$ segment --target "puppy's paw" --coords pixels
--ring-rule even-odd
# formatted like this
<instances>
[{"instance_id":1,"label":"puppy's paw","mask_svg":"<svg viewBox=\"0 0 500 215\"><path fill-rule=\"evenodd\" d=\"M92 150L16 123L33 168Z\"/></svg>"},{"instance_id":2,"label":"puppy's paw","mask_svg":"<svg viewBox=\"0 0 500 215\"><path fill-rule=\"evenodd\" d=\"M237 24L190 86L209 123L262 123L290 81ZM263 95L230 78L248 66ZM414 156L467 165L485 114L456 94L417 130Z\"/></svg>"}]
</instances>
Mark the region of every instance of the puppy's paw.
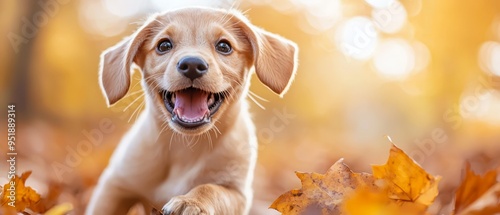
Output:
<instances>
[{"instance_id":1,"label":"puppy's paw","mask_svg":"<svg viewBox=\"0 0 500 215\"><path fill-rule=\"evenodd\" d=\"M204 205L196 199L183 196L179 196L172 198L162 209L162 214L167 215L214 215L214 213L212 209Z\"/></svg>"}]
</instances>

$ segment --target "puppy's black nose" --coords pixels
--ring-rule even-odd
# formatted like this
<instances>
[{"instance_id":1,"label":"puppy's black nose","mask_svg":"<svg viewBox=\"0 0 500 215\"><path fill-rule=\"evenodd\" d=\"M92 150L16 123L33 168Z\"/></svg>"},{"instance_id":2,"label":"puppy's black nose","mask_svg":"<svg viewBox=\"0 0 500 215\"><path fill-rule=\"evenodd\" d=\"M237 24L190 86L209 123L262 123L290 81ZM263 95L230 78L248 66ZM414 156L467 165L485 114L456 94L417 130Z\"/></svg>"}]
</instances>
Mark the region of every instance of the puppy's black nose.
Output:
<instances>
[{"instance_id":1,"label":"puppy's black nose","mask_svg":"<svg viewBox=\"0 0 500 215\"><path fill-rule=\"evenodd\" d=\"M207 73L208 69L208 64L203 60L197 57L184 57L178 62L177 67L178 72L179 72L188 78L192 80L193 80L200 77L206 73Z\"/></svg>"}]
</instances>

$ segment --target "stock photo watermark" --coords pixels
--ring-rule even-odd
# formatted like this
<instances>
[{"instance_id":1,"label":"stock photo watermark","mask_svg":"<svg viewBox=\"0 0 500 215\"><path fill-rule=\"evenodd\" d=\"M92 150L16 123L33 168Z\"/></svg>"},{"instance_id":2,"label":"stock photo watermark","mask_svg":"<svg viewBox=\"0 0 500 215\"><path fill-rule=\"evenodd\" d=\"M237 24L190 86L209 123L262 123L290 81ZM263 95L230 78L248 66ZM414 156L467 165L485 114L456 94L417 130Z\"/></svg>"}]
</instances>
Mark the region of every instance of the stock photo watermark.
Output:
<instances>
[{"instance_id":1,"label":"stock photo watermark","mask_svg":"<svg viewBox=\"0 0 500 215\"><path fill-rule=\"evenodd\" d=\"M6 154L8 159L7 160L8 166L9 166L8 170L7 177L10 181L7 186L6 190L7 194L5 195L7 198L7 205L12 206L10 207L15 207L16 195L16 180L12 180L16 178L16 159L17 155L16 146L16 104L11 104L7 106L7 147L8 149Z\"/></svg>"},{"instance_id":2,"label":"stock photo watermark","mask_svg":"<svg viewBox=\"0 0 500 215\"><path fill-rule=\"evenodd\" d=\"M65 149L66 153L67 153L63 162L57 162L59 161L52 162L51 166L56 176L59 181L63 181L64 175L73 172L75 168L79 166L83 161L87 157L91 155L94 149L102 144L106 135L108 135L112 133L116 130L116 126L112 120L108 118L102 118L98 123L98 127L88 130L82 130L81 134L85 137L75 145L77 146L66 146ZM110 108L112 112L117 113L121 113L118 119L121 121L127 121L128 114L125 112L129 106L126 106L117 104ZM119 104L126 104L135 103L141 96L134 98L132 96L128 96L128 97L121 99L125 101ZM132 116L138 111L136 110L129 118L129 123Z\"/></svg>"},{"instance_id":3,"label":"stock photo watermark","mask_svg":"<svg viewBox=\"0 0 500 215\"><path fill-rule=\"evenodd\" d=\"M257 128L257 143L256 147L251 144L243 144L236 148L237 152L248 155L244 153L256 153L263 150L270 144L274 142L277 134L285 132L286 128L290 125L297 116L298 115L290 113L286 107L283 107L281 110L276 108L272 109L273 115L267 122L267 126L261 128ZM215 181L220 184L224 184L231 181L239 174L247 168L247 164L232 160L227 164L223 170L209 172L211 178ZM251 154L247 156L253 156Z\"/></svg>"},{"instance_id":4,"label":"stock photo watermark","mask_svg":"<svg viewBox=\"0 0 500 215\"><path fill-rule=\"evenodd\" d=\"M477 112L481 111L480 108L481 101L485 100L488 94L492 94L495 90L489 86L498 86L500 81L496 80L491 76L489 81L482 76L479 80L479 84L473 90L473 94L465 97L457 104L447 109L444 113L442 117L446 125L450 127L453 132L460 129L463 123L465 117ZM447 131L441 127L436 127L430 132L430 136L420 139L415 139L414 143L419 148L413 151L409 154L416 162L423 163L427 157L431 156L436 151L438 147L447 143L449 139Z\"/></svg>"},{"instance_id":5,"label":"stock photo watermark","mask_svg":"<svg viewBox=\"0 0 500 215\"><path fill-rule=\"evenodd\" d=\"M29 40L34 38L40 29L48 24L50 18L54 18L59 11L61 6L65 4L69 3L69 0L49 0L45 1L37 1L38 6L42 9L33 14L31 18L23 17L21 19L21 29L20 34L12 32L7 33L7 37L15 53L19 52L21 45L26 44L30 41Z\"/></svg>"},{"instance_id":6,"label":"stock photo watermark","mask_svg":"<svg viewBox=\"0 0 500 215\"><path fill-rule=\"evenodd\" d=\"M286 107L284 107L280 110L276 109L273 109L273 116L269 119L267 127L259 128L257 130L258 139L260 140L260 143L264 145L269 144L273 142L277 133L281 133L285 130L287 126L289 126L296 117L296 115L294 114L289 113Z\"/></svg>"},{"instance_id":7,"label":"stock photo watermark","mask_svg":"<svg viewBox=\"0 0 500 215\"><path fill-rule=\"evenodd\" d=\"M374 11L372 19L366 22L361 26L357 26L350 30L354 31L348 35L352 35L348 42L345 41L341 43L341 47L342 51L346 57L352 57L360 55L367 49L371 49L374 44L375 44L378 37L378 32L376 27L382 29L390 25L393 20L395 16L404 13L404 7L399 4L394 2L386 8Z\"/></svg>"},{"instance_id":8,"label":"stock photo watermark","mask_svg":"<svg viewBox=\"0 0 500 215\"><path fill-rule=\"evenodd\" d=\"M82 163L83 159L91 154L94 148L102 144L103 141L106 134L112 133L115 129L115 126L111 119L104 118L99 121L99 127L88 131L83 129L82 133L85 138L77 143L75 148L68 146L64 147L67 153L63 163L57 161L52 163L52 167L59 181L63 181L63 176L67 173L71 173L76 167Z\"/></svg>"}]
</instances>

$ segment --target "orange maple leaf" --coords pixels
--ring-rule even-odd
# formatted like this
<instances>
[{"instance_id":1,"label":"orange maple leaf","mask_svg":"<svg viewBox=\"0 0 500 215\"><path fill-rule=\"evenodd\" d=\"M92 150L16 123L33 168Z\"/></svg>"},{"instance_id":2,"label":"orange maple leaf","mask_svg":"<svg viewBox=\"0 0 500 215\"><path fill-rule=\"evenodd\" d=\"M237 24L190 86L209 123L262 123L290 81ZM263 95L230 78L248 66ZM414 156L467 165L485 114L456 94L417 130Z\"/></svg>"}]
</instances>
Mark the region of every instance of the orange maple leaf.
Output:
<instances>
[{"instance_id":1,"label":"orange maple leaf","mask_svg":"<svg viewBox=\"0 0 500 215\"><path fill-rule=\"evenodd\" d=\"M376 215L380 214L389 215L397 215L401 214L412 215L417 215L426 214L427 207L432 204L438 193L437 187L440 177L434 177L429 174L400 149L392 144L388 161L383 165L372 165L373 177L379 180L379 189L371 189L360 187L356 191L350 198L346 200L344 211L345 214L356 215Z\"/></svg>"},{"instance_id":2,"label":"orange maple leaf","mask_svg":"<svg viewBox=\"0 0 500 215\"><path fill-rule=\"evenodd\" d=\"M20 212L34 205L40 201L40 195L34 190L30 187L26 187L25 183L27 179L31 174L31 170L23 173L20 177L16 175L6 184L4 185L2 194L0 196L0 207L10 207L15 209Z\"/></svg>"},{"instance_id":3,"label":"orange maple leaf","mask_svg":"<svg viewBox=\"0 0 500 215\"><path fill-rule=\"evenodd\" d=\"M387 184L389 194L389 198L400 201L410 202L422 204L428 206L433 203L438 194L438 183L441 178L440 176L434 177L429 174L403 151L393 144L390 150L389 160L383 165L376 165L372 166L373 174L375 178L384 180Z\"/></svg>"},{"instance_id":4,"label":"orange maple leaf","mask_svg":"<svg viewBox=\"0 0 500 215\"><path fill-rule=\"evenodd\" d=\"M375 181L371 175L366 173L355 173L351 171L347 165L343 163L343 159L339 159L325 174L311 173L303 173L297 172L296 175L301 181L302 185L302 189L289 191L279 197L274 202L270 207L279 211L284 214L289 214L291 215L303 213L309 206L313 205L321 208L322 214L338 214L340 211L340 206L347 194L351 194L358 186L364 186L375 187Z\"/></svg>"},{"instance_id":5,"label":"orange maple leaf","mask_svg":"<svg viewBox=\"0 0 500 215\"><path fill-rule=\"evenodd\" d=\"M483 215L488 214L500 213L500 184L497 180L498 173L494 170L489 171L482 176L475 173L471 170L469 162L467 163L465 176L456 193L454 214L479 214Z\"/></svg>"},{"instance_id":6,"label":"orange maple leaf","mask_svg":"<svg viewBox=\"0 0 500 215\"><path fill-rule=\"evenodd\" d=\"M440 179L429 174L424 170L400 149L393 144L388 161L385 165L373 166L373 175L365 173L354 173L344 164L342 159L336 162L325 174L309 173L296 173L302 184L302 189L292 190L282 195L275 200L271 207L287 215L303 214L307 208L320 208L321 214L330 215L335 214L368 215L374 214L397 215L401 214L416 215L425 214L428 206L432 203L438 194L437 185Z\"/></svg>"},{"instance_id":7,"label":"orange maple leaf","mask_svg":"<svg viewBox=\"0 0 500 215\"><path fill-rule=\"evenodd\" d=\"M361 187L356 190L354 194L347 198L344 204L343 210L343 214L354 215L399 215L403 214L408 215L421 215L426 214L427 206L421 204L417 204L410 202L400 201L396 201L388 197L389 193L389 189L375 189L365 188Z\"/></svg>"}]
</instances>

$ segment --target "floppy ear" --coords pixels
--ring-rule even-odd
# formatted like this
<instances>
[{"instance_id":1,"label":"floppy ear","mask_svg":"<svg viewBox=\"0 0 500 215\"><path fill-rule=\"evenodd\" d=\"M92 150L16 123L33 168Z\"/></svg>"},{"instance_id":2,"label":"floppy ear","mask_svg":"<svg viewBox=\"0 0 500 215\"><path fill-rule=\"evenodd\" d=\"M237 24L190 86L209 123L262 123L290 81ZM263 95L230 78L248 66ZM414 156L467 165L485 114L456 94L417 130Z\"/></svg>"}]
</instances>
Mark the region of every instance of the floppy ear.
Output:
<instances>
[{"instance_id":1,"label":"floppy ear","mask_svg":"<svg viewBox=\"0 0 500 215\"><path fill-rule=\"evenodd\" d=\"M147 38L150 33L153 18L148 21L132 35L124 39L116 45L105 50L101 55L99 78L100 85L107 101L108 106L112 105L125 96L128 91L130 84L130 76L132 63L133 63L140 47Z\"/></svg>"},{"instance_id":2,"label":"floppy ear","mask_svg":"<svg viewBox=\"0 0 500 215\"><path fill-rule=\"evenodd\" d=\"M249 23L247 19L237 14L236 16L243 21L243 31L245 31L252 46L253 52L255 71L260 81L274 92L281 96L285 94L294 78L297 68L298 49L297 45L293 42L280 36L268 32L262 29L256 27Z\"/></svg>"}]
</instances>

